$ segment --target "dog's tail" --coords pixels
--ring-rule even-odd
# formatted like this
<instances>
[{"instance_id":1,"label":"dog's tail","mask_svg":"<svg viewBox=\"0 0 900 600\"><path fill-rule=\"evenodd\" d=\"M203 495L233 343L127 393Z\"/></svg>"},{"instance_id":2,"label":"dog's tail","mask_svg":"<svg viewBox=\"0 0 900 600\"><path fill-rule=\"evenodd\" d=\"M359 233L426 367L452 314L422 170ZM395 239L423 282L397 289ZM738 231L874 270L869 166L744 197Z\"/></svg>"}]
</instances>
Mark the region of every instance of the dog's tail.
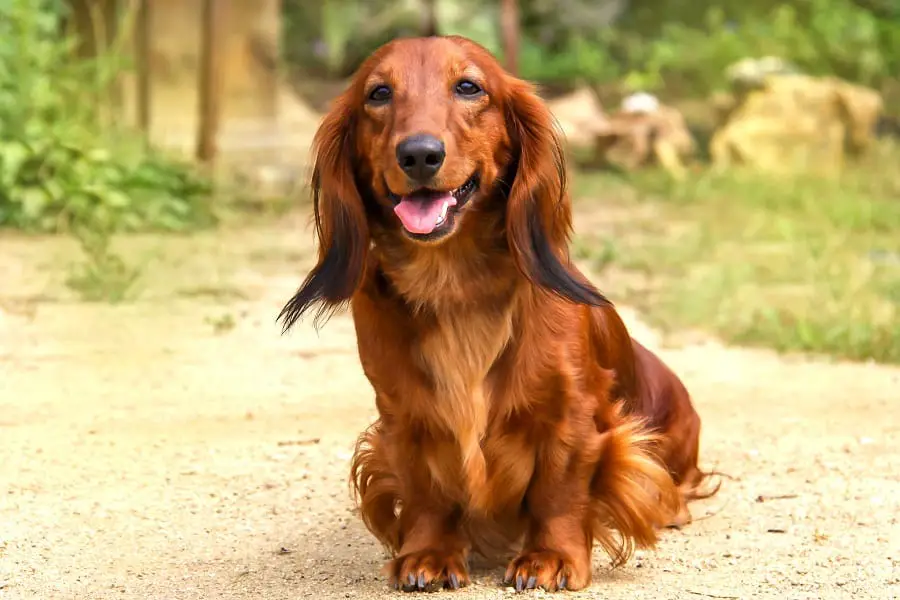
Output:
<instances>
[{"instance_id":1,"label":"dog's tail","mask_svg":"<svg viewBox=\"0 0 900 600\"><path fill-rule=\"evenodd\" d=\"M636 549L654 546L658 540L658 532L680 505L680 495L674 481L657 455L660 438L647 429L643 420L633 416L624 416L621 404L611 407L615 426L600 434L595 471L591 482L592 506L592 535L610 557L615 567L624 564Z\"/></svg>"}]
</instances>

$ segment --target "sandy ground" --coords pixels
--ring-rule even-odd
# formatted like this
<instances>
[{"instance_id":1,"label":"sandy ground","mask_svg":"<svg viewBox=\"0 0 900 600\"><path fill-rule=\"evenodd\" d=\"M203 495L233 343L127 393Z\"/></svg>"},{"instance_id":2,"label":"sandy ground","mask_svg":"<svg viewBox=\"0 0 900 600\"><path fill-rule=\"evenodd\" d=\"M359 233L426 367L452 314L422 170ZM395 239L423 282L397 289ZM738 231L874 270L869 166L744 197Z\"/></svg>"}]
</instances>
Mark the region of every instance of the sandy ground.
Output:
<instances>
[{"instance_id":1,"label":"sandy ground","mask_svg":"<svg viewBox=\"0 0 900 600\"><path fill-rule=\"evenodd\" d=\"M350 318L336 317L317 335L308 322L282 338L274 318L304 274L313 256L303 216L293 215L278 223L181 238L140 238L129 241L129 253L147 261L140 300L119 306L79 303L63 285L64 265L76 256L74 246L61 241L2 237L0 259L0 599L378 598L391 596L379 571L385 555L351 511L346 479L352 441L373 417L373 395L359 368ZM724 347L710 341L672 348L622 308L632 331L673 365L689 384L704 421L704 464L733 474L717 498L692 506L698 521L684 530L667 532L659 548L612 572L598 553L593 588L573 596L610 599L721 598L895 598L900 590L900 370L883 366L834 363ZM499 587L499 572L480 570L462 598L498 598L512 593ZM615 281L600 281L601 287L615 299Z\"/></svg>"}]
</instances>

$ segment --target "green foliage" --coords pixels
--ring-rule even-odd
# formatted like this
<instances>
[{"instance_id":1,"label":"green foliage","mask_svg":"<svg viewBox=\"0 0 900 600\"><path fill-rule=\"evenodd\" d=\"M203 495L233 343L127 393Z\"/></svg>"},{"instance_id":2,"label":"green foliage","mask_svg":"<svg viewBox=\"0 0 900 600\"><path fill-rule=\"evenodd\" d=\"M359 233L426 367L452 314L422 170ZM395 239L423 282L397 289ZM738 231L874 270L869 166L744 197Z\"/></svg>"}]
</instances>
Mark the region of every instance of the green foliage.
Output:
<instances>
[{"instance_id":1,"label":"green foliage","mask_svg":"<svg viewBox=\"0 0 900 600\"><path fill-rule=\"evenodd\" d=\"M396 36L415 35L420 23L420 7L417 0L323 0L319 2L310 2L306 0L285 0L283 6L283 34L285 41L285 58L291 63L302 68L305 73L335 77L348 75L372 50Z\"/></svg>"},{"instance_id":2,"label":"green foliage","mask_svg":"<svg viewBox=\"0 0 900 600\"><path fill-rule=\"evenodd\" d=\"M109 231L147 227L174 229L209 218L208 208L203 201L209 193L208 184L185 165L144 149L136 140L101 132L97 116L97 102L104 88L109 85L120 67L113 58L79 62L72 59L72 39L60 39L58 16L51 1L8 0L0 5L0 226L13 226L28 230L55 231L86 227Z\"/></svg>"},{"instance_id":3,"label":"green foliage","mask_svg":"<svg viewBox=\"0 0 900 600\"><path fill-rule=\"evenodd\" d=\"M705 93L725 83L725 69L729 64L746 57L778 56L813 74L832 74L860 83L877 86L900 69L900 20L882 17L850 0L806 0L802 2L773 2L740 6L724 2L709 4L700 20L666 20L665 13L657 16L654 24L641 19L616 42L630 70L628 83L631 88L657 89L673 82L693 93Z\"/></svg>"},{"instance_id":4,"label":"green foliage","mask_svg":"<svg viewBox=\"0 0 900 600\"><path fill-rule=\"evenodd\" d=\"M283 0L283 35L286 60L309 76L342 77L350 75L367 56L380 45L396 37L421 35L423 22L423 2L419 0L326 0L311 3L307 0ZM500 52L497 2L480 2L476 0L436 0L437 14L441 34L459 34L475 39L494 52Z\"/></svg>"},{"instance_id":5,"label":"green foliage","mask_svg":"<svg viewBox=\"0 0 900 600\"><path fill-rule=\"evenodd\" d=\"M870 162L833 180L803 176L778 178L762 173L737 172L695 175L680 184L657 172L635 174L629 182L639 194L611 193L622 181L608 176L583 176L581 195L589 197L603 190L603 199L630 215L599 239L581 239L581 252L599 268L611 266L642 277L616 276L615 282L636 282L613 290L646 313L653 324L671 330L690 328L711 331L731 343L766 346L785 351L814 352L855 359L900 363L900 202L900 174L889 166L900 160L900 149L884 143Z\"/></svg>"},{"instance_id":6,"label":"green foliage","mask_svg":"<svg viewBox=\"0 0 900 600\"><path fill-rule=\"evenodd\" d=\"M877 86L900 73L900 3L884 0L649 0L628 3L621 0L521 0L520 71L524 78L555 84L602 84L623 80L630 89L665 90L678 94L703 95L725 83L725 67L742 58L775 55L813 74L833 74L860 83ZM400 2L353 0L330 0L320 3L285 0L287 58L308 70L343 76L349 74L370 51L393 36L418 34L422 7L418 0ZM441 32L465 34L500 54L499 0L436 0Z\"/></svg>"},{"instance_id":7,"label":"green foliage","mask_svg":"<svg viewBox=\"0 0 900 600\"><path fill-rule=\"evenodd\" d=\"M0 3L0 225L31 231L70 232L77 236L91 263L75 281L93 281L94 296L102 286L97 283L107 271L113 275L112 297L119 298L122 281L133 281L133 275L123 275L128 269L109 251L109 238L116 231L155 228L173 230L213 222L208 202L210 185L184 164L146 149L140 140L126 132L115 132L101 126L101 103L123 65L114 51L95 60L74 60L72 39L60 36L60 3L49 0L6 0Z\"/></svg>"},{"instance_id":8,"label":"green foliage","mask_svg":"<svg viewBox=\"0 0 900 600\"><path fill-rule=\"evenodd\" d=\"M703 95L724 84L726 68L735 61L748 57L777 56L812 74L832 74L863 84L878 86L900 71L900 4L891 13L890 2L842 0L806 0L800 1L758 0L751 2L732 0L651 0L636 2L620 14L615 9L620 3L589 0L524 0L523 5L523 29L522 72L525 77L541 80L604 83L623 78L628 89L665 90L675 94Z\"/></svg>"},{"instance_id":9,"label":"green foliage","mask_svg":"<svg viewBox=\"0 0 900 600\"><path fill-rule=\"evenodd\" d=\"M614 80L619 74L618 65L613 61L603 43L589 37L583 36L564 39L558 52L549 53L530 38L523 38L520 49L520 75L527 79L544 83L594 83Z\"/></svg>"},{"instance_id":10,"label":"green foliage","mask_svg":"<svg viewBox=\"0 0 900 600\"><path fill-rule=\"evenodd\" d=\"M83 228L109 232L141 229L149 227L176 230L211 219L207 206L201 201L209 192L208 184L179 163L141 152L128 156L93 144L90 138L72 134L65 121L54 123L38 122L38 127L46 126L43 131L33 130L26 135L0 141L0 225L35 231L78 231Z\"/></svg>"}]
</instances>

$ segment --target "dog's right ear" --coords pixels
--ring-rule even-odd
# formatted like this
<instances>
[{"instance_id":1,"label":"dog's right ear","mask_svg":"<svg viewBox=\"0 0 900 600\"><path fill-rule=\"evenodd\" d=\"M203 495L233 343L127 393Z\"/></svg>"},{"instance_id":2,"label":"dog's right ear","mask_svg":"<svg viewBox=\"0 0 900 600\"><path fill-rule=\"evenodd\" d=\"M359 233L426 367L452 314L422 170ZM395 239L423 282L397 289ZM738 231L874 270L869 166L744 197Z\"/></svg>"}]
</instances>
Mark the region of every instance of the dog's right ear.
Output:
<instances>
[{"instance_id":1,"label":"dog's right ear","mask_svg":"<svg viewBox=\"0 0 900 600\"><path fill-rule=\"evenodd\" d=\"M359 286L365 266L370 240L366 211L354 177L354 145L353 138L356 119L352 91L348 90L334 101L331 109L323 120L314 138L312 151L314 162L311 184L318 249L318 261L296 293L285 305L278 317L286 333L311 306L317 305L316 326L320 325L342 304L348 301Z\"/></svg>"}]
</instances>

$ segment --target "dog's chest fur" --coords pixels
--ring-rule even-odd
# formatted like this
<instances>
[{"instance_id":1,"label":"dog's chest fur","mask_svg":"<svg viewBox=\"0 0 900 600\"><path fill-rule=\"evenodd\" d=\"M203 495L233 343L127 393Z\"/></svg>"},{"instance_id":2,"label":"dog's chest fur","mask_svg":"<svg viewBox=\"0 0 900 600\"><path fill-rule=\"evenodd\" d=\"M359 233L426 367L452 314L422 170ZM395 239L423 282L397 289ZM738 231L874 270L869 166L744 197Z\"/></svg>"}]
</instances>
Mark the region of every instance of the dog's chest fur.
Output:
<instances>
[{"instance_id":1,"label":"dog's chest fur","mask_svg":"<svg viewBox=\"0 0 900 600\"><path fill-rule=\"evenodd\" d=\"M492 405L499 400L490 371L513 337L511 310L510 305L502 310L485 307L443 313L419 340L416 359L433 382L435 397L430 409L440 423L445 444L434 446L435 450L425 455L432 476L439 485L452 495L467 499L471 506L487 511L494 495L489 492L490 455L485 453Z\"/></svg>"},{"instance_id":2,"label":"dog's chest fur","mask_svg":"<svg viewBox=\"0 0 900 600\"><path fill-rule=\"evenodd\" d=\"M504 310L473 308L465 311L446 312L437 316L432 327L425 331L419 340L417 357L421 368L428 373L434 385L436 406L443 414L445 423L454 425L454 430L470 425L480 436L484 434L487 423L490 396L492 392L487 383L489 371L512 337L512 327L509 309Z\"/></svg>"},{"instance_id":3,"label":"dog's chest fur","mask_svg":"<svg viewBox=\"0 0 900 600\"><path fill-rule=\"evenodd\" d=\"M418 407L425 412L417 417L430 424L435 441L422 447L433 481L450 495L466 501L473 508L489 512L497 494L489 490L494 487L492 473L508 473L507 465L494 464L503 457L490 450L500 448L490 438L496 429L491 422L492 408L503 401L492 368L514 338L514 318L519 296L511 262L505 257L483 257L475 262L468 257L424 253L391 275L395 287L407 301L415 335L411 350L414 362L431 380L434 398Z\"/></svg>"}]
</instances>

